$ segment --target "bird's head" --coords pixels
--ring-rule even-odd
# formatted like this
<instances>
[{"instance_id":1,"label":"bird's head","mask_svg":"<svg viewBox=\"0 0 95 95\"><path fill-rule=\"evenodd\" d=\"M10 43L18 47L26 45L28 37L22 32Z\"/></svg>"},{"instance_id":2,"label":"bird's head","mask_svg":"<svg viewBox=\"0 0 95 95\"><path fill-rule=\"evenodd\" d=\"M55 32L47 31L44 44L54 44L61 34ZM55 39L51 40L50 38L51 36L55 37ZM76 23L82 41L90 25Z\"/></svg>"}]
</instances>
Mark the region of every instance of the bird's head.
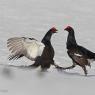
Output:
<instances>
[{"instance_id":1,"label":"bird's head","mask_svg":"<svg viewBox=\"0 0 95 95\"><path fill-rule=\"evenodd\" d=\"M74 31L72 27L71 26L67 26L64 30L69 31L67 32Z\"/></svg>"},{"instance_id":2,"label":"bird's head","mask_svg":"<svg viewBox=\"0 0 95 95\"><path fill-rule=\"evenodd\" d=\"M52 27L49 31L52 33L57 33L58 30L54 27Z\"/></svg>"}]
</instances>

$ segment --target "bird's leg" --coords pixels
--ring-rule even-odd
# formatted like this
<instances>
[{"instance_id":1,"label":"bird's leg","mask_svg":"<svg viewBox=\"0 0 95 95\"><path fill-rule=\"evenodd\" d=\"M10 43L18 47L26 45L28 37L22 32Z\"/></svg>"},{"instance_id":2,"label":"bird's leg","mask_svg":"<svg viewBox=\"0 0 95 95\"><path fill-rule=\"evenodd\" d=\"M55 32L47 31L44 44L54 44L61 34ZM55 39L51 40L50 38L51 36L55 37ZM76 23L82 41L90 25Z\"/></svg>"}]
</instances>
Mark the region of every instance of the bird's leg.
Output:
<instances>
[{"instance_id":1,"label":"bird's leg","mask_svg":"<svg viewBox=\"0 0 95 95\"><path fill-rule=\"evenodd\" d=\"M52 65L56 66L54 67L60 70L64 70L64 67L62 67L58 65L53 62Z\"/></svg>"},{"instance_id":2,"label":"bird's leg","mask_svg":"<svg viewBox=\"0 0 95 95\"><path fill-rule=\"evenodd\" d=\"M41 66L41 71L44 72L45 72L50 68L51 64L46 63L42 63Z\"/></svg>"},{"instance_id":3,"label":"bird's leg","mask_svg":"<svg viewBox=\"0 0 95 95\"><path fill-rule=\"evenodd\" d=\"M58 69L64 69L64 67L62 67L56 64L53 65Z\"/></svg>"},{"instance_id":4,"label":"bird's leg","mask_svg":"<svg viewBox=\"0 0 95 95\"><path fill-rule=\"evenodd\" d=\"M63 68L65 69L73 69L76 65L76 64L73 60L73 65L68 67Z\"/></svg>"},{"instance_id":5,"label":"bird's leg","mask_svg":"<svg viewBox=\"0 0 95 95\"><path fill-rule=\"evenodd\" d=\"M41 71L44 72L46 72L48 68L45 68L41 67Z\"/></svg>"},{"instance_id":6,"label":"bird's leg","mask_svg":"<svg viewBox=\"0 0 95 95\"><path fill-rule=\"evenodd\" d=\"M88 74L85 66L82 66L83 71L84 69L85 76L87 76L87 74Z\"/></svg>"}]
</instances>

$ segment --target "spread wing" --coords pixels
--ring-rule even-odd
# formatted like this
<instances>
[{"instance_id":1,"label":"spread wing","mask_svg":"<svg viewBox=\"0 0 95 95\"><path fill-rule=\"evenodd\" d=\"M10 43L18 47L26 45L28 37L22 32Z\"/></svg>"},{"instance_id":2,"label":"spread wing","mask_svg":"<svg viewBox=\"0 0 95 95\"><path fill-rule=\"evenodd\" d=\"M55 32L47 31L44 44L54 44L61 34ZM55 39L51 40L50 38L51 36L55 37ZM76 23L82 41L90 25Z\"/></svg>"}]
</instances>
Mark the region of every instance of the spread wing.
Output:
<instances>
[{"instance_id":1,"label":"spread wing","mask_svg":"<svg viewBox=\"0 0 95 95\"><path fill-rule=\"evenodd\" d=\"M16 59L17 59L24 56L32 60L36 60L34 59L38 56L41 56L42 53L44 48L45 47L43 43L39 42L35 39L33 38L19 37L16 37L8 39L7 44L8 49L9 47L9 52L10 50L12 54L9 56L9 60Z\"/></svg>"}]
</instances>

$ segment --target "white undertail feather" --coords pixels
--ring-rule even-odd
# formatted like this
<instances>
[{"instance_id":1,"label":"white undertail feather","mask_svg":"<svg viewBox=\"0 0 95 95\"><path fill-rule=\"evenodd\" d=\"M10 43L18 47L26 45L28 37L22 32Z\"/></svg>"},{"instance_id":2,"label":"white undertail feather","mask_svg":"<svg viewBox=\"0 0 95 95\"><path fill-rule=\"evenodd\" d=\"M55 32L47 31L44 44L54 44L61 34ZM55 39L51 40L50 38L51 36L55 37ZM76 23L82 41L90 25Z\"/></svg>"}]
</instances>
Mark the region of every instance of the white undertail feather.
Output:
<instances>
[{"instance_id":1,"label":"white undertail feather","mask_svg":"<svg viewBox=\"0 0 95 95\"><path fill-rule=\"evenodd\" d=\"M7 45L12 54L12 56L17 56L18 57L22 54L28 58L32 60L36 60L34 59L38 56L42 56L41 55L45 46L43 43L39 42L35 39L22 37L16 37L8 39Z\"/></svg>"}]
</instances>

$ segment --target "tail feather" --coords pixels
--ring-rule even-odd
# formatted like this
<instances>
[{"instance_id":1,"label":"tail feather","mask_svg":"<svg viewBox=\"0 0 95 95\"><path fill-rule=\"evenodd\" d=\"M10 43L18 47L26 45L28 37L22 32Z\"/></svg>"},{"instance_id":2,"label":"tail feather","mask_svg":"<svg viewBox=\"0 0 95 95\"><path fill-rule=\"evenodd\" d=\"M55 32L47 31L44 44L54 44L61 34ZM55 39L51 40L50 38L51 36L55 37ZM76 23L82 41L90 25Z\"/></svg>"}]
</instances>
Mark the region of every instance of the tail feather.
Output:
<instances>
[{"instance_id":1,"label":"tail feather","mask_svg":"<svg viewBox=\"0 0 95 95\"><path fill-rule=\"evenodd\" d=\"M17 56L15 55L11 55L7 58L10 60L15 60Z\"/></svg>"},{"instance_id":2,"label":"tail feather","mask_svg":"<svg viewBox=\"0 0 95 95\"><path fill-rule=\"evenodd\" d=\"M93 60L95 61L95 54L94 52L94 56Z\"/></svg>"},{"instance_id":3,"label":"tail feather","mask_svg":"<svg viewBox=\"0 0 95 95\"><path fill-rule=\"evenodd\" d=\"M11 55L7 58L10 60L16 60L24 56L22 55L17 54L15 55Z\"/></svg>"}]
</instances>

